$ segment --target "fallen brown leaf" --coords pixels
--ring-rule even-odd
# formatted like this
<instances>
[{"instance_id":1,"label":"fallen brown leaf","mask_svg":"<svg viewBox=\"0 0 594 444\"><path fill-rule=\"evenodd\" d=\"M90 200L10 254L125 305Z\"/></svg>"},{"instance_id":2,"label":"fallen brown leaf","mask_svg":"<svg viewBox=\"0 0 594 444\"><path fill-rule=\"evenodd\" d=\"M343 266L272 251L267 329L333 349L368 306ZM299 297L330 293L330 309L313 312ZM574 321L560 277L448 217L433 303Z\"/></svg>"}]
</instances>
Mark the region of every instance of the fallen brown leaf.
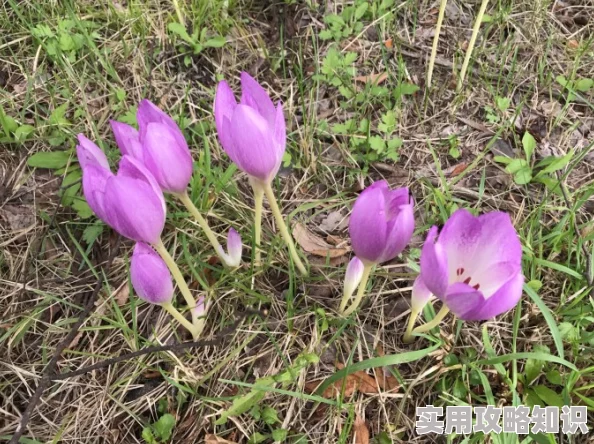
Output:
<instances>
[{"instance_id":1,"label":"fallen brown leaf","mask_svg":"<svg viewBox=\"0 0 594 444\"><path fill-rule=\"evenodd\" d=\"M319 225L319 230L330 233L337 229L341 225L342 225L346 218L342 215L340 211L333 211L328 214L321 222Z\"/></svg>"},{"instance_id":2,"label":"fallen brown leaf","mask_svg":"<svg viewBox=\"0 0 594 444\"><path fill-rule=\"evenodd\" d=\"M206 434L204 443L207 444L235 444L235 442L224 439L217 436L213 434Z\"/></svg>"},{"instance_id":3,"label":"fallen brown leaf","mask_svg":"<svg viewBox=\"0 0 594 444\"><path fill-rule=\"evenodd\" d=\"M388 73L386 72L382 72L384 73L369 74L371 75L361 76L355 77L354 80L358 82L365 83L365 84L370 83L377 85L381 84L382 83L388 78Z\"/></svg>"},{"instance_id":4,"label":"fallen brown leaf","mask_svg":"<svg viewBox=\"0 0 594 444\"><path fill-rule=\"evenodd\" d=\"M112 295L113 298L119 306L123 306L128 301L130 293L129 284L128 286L128 281L124 281L114 292Z\"/></svg>"},{"instance_id":5,"label":"fallen brown leaf","mask_svg":"<svg viewBox=\"0 0 594 444\"><path fill-rule=\"evenodd\" d=\"M469 165L465 162L464 162L457 164L452 170L450 175L452 176L456 176L462 173L468 166Z\"/></svg>"},{"instance_id":6,"label":"fallen brown leaf","mask_svg":"<svg viewBox=\"0 0 594 444\"><path fill-rule=\"evenodd\" d=\"M389 391L395 390L399 388L400 384L397 379L389 371L385 371L383 367L376 367L377 381L381 389ZM382 358L385 354L382 345L378 344L376 348L377 355Z\"/></svg>"},{"instance_id":7,"label":"fallen brown leaf","mask_svg":"<svg viewBox=\"0 0 594 444\"><path fill-rule=\"evenodd\" d=\"M325 398L331 399L342 393L344 398L349 398L357 392L365 394L375 394L379 393L379 388L378 383L373 377L362 371L357 371L340 380L336 381L324 390L322 396ZM305 383L305 390L309 393L314 393L318 388L322 381L314 381ZM337 364L338 369L344 368L344 364Z\"/></svg>"},{"instance_id":8,"label":"fallen brown leaf","mask_svg":"<svg viewBox=\"0 0 594 444\"><path fill-rule=\"evenodd\" d=\"M317 256L334 258L346 255L350 250L346 248L335 248L327 243L321 238L315 235L304 226L298 223L293 227L293 235L296 241L301 247L306 252Z\"/></svg>"},{"instance_id":9,"label":"fallen brown leaf","mask_svg":"<svg viewBox=\"0 0 594 444\"><path fill-rule=\"evenodd\" d=\"M357 414L354 424L353 430L354 438L353 440L355 444L368 444L369 442L370 433L365 421Z\"/></svg>"}]
</instances>

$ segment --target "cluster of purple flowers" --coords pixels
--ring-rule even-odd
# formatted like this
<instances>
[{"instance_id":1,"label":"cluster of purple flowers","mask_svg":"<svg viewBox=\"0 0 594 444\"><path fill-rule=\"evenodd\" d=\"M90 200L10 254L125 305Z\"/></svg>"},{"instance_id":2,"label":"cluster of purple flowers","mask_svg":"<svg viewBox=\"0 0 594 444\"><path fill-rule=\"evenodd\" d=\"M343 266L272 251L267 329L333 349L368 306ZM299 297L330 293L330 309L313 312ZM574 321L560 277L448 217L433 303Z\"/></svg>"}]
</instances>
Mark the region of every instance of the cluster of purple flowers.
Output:
<instances>
[{"instance_id":1,"label":"cluster of purple flowers","mask_svg":"<svg viewBox=\"0 0 594 444\"><path fill-rule=\"evenodd\" d=\"M242 240L235 230L229 229L226 253L186 193L193 171L192 156L182 132L173 119L146 99L137 107L138 130L124 123L111 121L116 142L123 155L116 175L111 171L106 156L98 146L81 134L76 151L83 171L83 190L88 203L96 215L120 234L137 242L131 261L131 281L139 297L151 303L162 305L170 310L174 291L172 272L196 318L205 315L205 301L193 302L177 268L161 243L166 214L166 205L163 193L168 193L180 199L197 219L226 266L237 267L241 262ZM440 231L436 225L429 230L420 258L420 272L412 289L412 310L414 318L433 295L441 300L446 307L462 320L484 320L492 318L514 307L522 295L521 243L507 213L495 212L474 216L462 208L453 213ZM307 272L298 255L273 196L271 183L280 167L286 145L286 127L282 104L275 105L263 87L245 72L241 74L242 93L239 104L226 81L219 82L214 103L214 116L220 143L233 162L249 176L257 202L266 194L295 264L303 273ZM415 228L414 201L408 188L391 189L385 181L378 181L366 188L357 198L350 217L349 232L355 256L347 267L340 311L344 315L351 314L361 302L372 268L398 256L409 244ZM259 210L256 204L256 249L259 245ZM351 300L358 286L357 297Z\"/></svg>"}]
</instances>

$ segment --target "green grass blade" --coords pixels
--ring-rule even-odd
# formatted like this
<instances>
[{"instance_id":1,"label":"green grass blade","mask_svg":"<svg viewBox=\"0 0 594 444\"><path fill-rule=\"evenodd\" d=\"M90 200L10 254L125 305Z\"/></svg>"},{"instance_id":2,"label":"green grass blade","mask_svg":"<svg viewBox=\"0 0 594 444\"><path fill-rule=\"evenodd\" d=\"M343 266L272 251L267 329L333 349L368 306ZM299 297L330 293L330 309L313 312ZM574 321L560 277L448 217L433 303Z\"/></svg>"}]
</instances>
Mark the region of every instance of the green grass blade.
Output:
<instances>
[{"instance_id":1,"label":"green grass blade","mask_svg":"<svg viewBox=\"0 0 594 444\"><path fill-rule=\"evenodd\" d=\"M524 290L538 307L543 315L548 325L556 347L558 352L559 358L564 359L564 350L562 337L552 313L537 293L529 286L525 284L524 286Z\"/></svg>"},{"instance_id":2,"label":"green grass blade","mask_svg":"<svg viewBox=\"0 0 594 444\"><path fill-rule=\"evenodd\" d=\"M358 371L374 368L401 364L420 360L439 348L441 345L440 343L425 349L380 357L372 358L353 364L337 372L326 380L318 389L315 393L320 394L333 383L344 378L349 375Z\"/></svg>"}]
</instances>

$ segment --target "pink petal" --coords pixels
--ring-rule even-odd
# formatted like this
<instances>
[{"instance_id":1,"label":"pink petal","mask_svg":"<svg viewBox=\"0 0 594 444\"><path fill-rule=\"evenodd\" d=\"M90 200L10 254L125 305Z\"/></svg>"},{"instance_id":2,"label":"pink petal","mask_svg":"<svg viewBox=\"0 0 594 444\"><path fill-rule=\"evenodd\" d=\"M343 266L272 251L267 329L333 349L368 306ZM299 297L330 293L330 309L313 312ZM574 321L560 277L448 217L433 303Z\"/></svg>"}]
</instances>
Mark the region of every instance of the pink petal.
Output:
<instances>
[{"instance_id":1,"label":"pink petal","mask_svg":"<svg viewBox=\"0 0 594 444\"><path fill-rule=\"evenodd\" d=\"M448 287L447 292L443 301L452 312L458 317L463 320L472 320L472 313L479 308L484 302L484 298L481 292L476 290L465 283L455 283Z\"/></svg>"},{"instance_id":2,"label":"pink petal","mask_svg":"<svg viewBox=\"0 0 594 444\"><path fill-rule=\"evenodd\" d=\"M142 163L130 156L125 155L120 161L118 172L118 176L129 177L143 181L150 185L155 195L160 200L164 214L166 211L166 206L163 194L159 185L154 177Z\"/></svg>"},{"instance_id":3,"label":"pink petal","mask_svg":"<svg viewBox=\"0 0 594 444\"><path fill-rule=\"evenodd\" d=\"M160 123L149 123L147 127L146 135L144 143L145 156L145 165L155 178L157 182L164 191L176 193L184 193L191 179L193 170L193 164L191 156L187 146L181 146L177 143L177 139L174 131L167 125Z\"/></svg>"},{"instance_id":4,"label":"pink petal","mask_svg":"<svg viewBox=\"0 0 594 444\"><path fill-rule=\"evenodd\" d=\"M449 279L451 283L457 280L457 272L460 268L465 270L465 275L472 275L477 265L473 258L481 240L481 225L478 219L465 209L459 209L452 214L445 224L439 235L438 243L442 246L446 254L449 268Z\"/></svg>"},{"instance_id":5,"label":"pink petal","mask_svg":"<svg viewBox=\"0 0 594 444\"><path fill-rule=\"evenodd\" d=\"M174 289L171 275L167 266L158 254L149 246L139 241L135 246L130 266L130 275L132 284L138 296L149 303L158 304L166 303L172 301Z\"/></svg>"},{"instance_id":6,"label":"pink petal","mask_svg":"<svg viewBox=\"0 0 594 444\"><path fill-rule=\"evenodd\" d=\"M129 155L141 161L141 163L143 158L142 147L139 140L139 134L137 130L131 126L121 122L110 120L110 124L118 146L123 155Z\"/></svg>"},{"instance_id":7,"label":"pink petal","mask_svg":"<svg viewBox=\"0 0 594 444\"><path fill-rule=\"evenodd\" d=\"M521 273L521 264L510 262L499 262L495 264L491 264L480 270L473 273L470 285L480 284L480 290L488 300L499 288L519 273Z\"/></svg>"},{"instance_id":8,"label":"pink petal","mask_svg":"<svg viewBox=\"0 0 594 444\"><path fill-rule=\"evenodd\" d=\"M382 262L390 260L398 255L406 248L412 237L415 228L414 211L412 201L409 197L409 192L407 188L392 191L394 194L393 200L387 203L387 208L392 207L387 213L389 217L387 225L387 233L386 246L383 255ZM403 189L406 193L407 198L406 203L401 204L402 200L400 197ZM398 205L395 209L395 205Z\"/></svg>"},{"instance_id":9,"label":"pink petal","mask_svg":"<svg viewBox=\"0 0 594 444\"><path fill-rule=\"evenodd\" d=\"M228 233L227 242L227 261L226 265L230 267L237 267L241 264L242 246L243 248L241 237L238 232L234 228L230 228Z\"/></svg>"},{"instance_id":10,"label":"pink petal","mask_svg":"<svg viewBox=\"0 0 594 444\"><path fill-rule=\"evenodd\" d=\"M508 214L504 212L490 212L477 217L481 226L481 247L476 250L473 260L476 264L476 270L479 271L488 266L498 262L508 262L516 264L520 267L522 254L521 242Z\"/></svg>"},{"instance_id":11,"label":"pink petal","mask_svg":"<svg viewBox=\"0 0 594 444\"><path fill-rule=\"evenodd\" d=\"M231 120L237 104L234 94L227 82L223 80L219 82L216 89L214 105L214 110L215 124L220 135L223 128L223 122L225 118Z\"/></svg>"},{"instance_id":12,"label":"pink petal","mask_svg":"<svg viewBox=\"0 0 594 444\"><path fill-rule=\"evenodd\" d=\"M387 231L387 226L383 188L388 186L385 181L380 181L366 188L359 196L354 204L349 223L349 232L353 249L357 257L362 260L373 263L378 263L383 260L384 251L386 247Z\"/></svg>"},{"instance_id":13,"label":"pink petal","mask_svg":"<svg viewBox=\"0 0 594 444\"><path fill-rule=\"evenodd\" d=\"M149 183L145 181L126 176L111 176L106 183L105 200L105 209L108 220L115 230L124 236L136 241L153 244L159 241L165 220L165 213L162 202Z\"/></svg>"},{"instance_id":14,"label":"pink petal","mask_svg":"<svg viewBox=\"0 0 594 444\"><path fill-rule=\"evenodd\" d=\"M286 129L286 124L282 105L283 104L279 103L276 109L274 128L274 139L276 143L276 150L277 160L279 167L286 149L286 142L287 138Z\"/></svg>"},{"instance_id":15,"label":"pink petal","mask_svg":"<svg viewBox=\"0 0 594 444\"><path fill-rule=\"evenodd\" d=\"M483 303L472 312L468 313L467 320L479 321L491 319L515 307L520 299L522 294L524 279L522 273L518 273L504 284Z\"/></svg>"},{"instance_id":16,"label":"pink petal","mask_svg":"<svg viewBox=\"0 0 594 444\"><path fill-rule=\"evenodd\" d=\"M274 128L276 117L276 112L274 104L266 91L257 81L246 72L242 72L241 77L242 95L240 103L243 105L247 105L257 111L267 122L270 128Z\"/></svg>"},{"instance_id":17,"label":"pink petal","mask_svg":"<svg viewBox=\"0 0 594 444\"><path fill-rule=\"evenodd\" d=\"M266 182L270 181L276 174L278 167L276 148L272 132L264 120L256 111L249 107L244 105L238 105L234 113L231 125L234 150L228 153L232 160L244 171L250 175Z\"/></svg>"},{"instance_id":18,"label":"pink petal","mask_svg":"<svg viewBox=\"0 0 594 444\"><path fill-rule=\"evenodd\" d=\"M448 263L449 259L440 243L436 241L438 230L436 226L433 226L428 233L427 238L422 249L420 260L421 272L425 285L437 298L444 299L448 286Z\"/></svg>"},{"instance_id":19,"label":"pink petal","mask_svg":"<svg viewBox=\"0 0 594 444\"><path fill-rule=\"evenodd\" d=\"M87 165L94 164L109 170L109 164L105 154L97 145L82 134L78 134L79 143L76 148L78 160L83 171Z\"/></svg>"},{"instance_id":20,"label":"pink petal","mask_svg":"<svg viewBox=\"0 0 594 444\"><path fill-rule=\"evenodd\" d=\"M343 293L349 297L351 297L357 288L361 281L364 270L364 264L360 259L355 256L349 263L346 269L345 277L344 282L344 288Z\"/></svg>"},{"instance_id":21,"label":"pink petal","mask_svg":"<svg viewBox=\"0 0 594 444\"><path fill-rule=\"evenodd\" d=\"M206 304L205 303L205 298L204 296L200 296L196 302L196 306L191 310L192 312L192 317L194 318L198 318L202 317L206 314L207 308Z\"/></svg>"},{"instance_id":22,"label":"pink petal","mask_svg":"<svg viewBox=\"0 0 594 444\"><path fill-rule=\"evenodd\" d=\"M432 295L431 291L427 288L420 274L414 281L411 293L411 306L414 311L420 312L430 299Z\"/></svg>"},{"instance_id":23,"label":"pink petal","mask_svg":"<svg viewBox=\"0 0 594 444\"><path fill-rule=\"evenodd\" d=\"M82 185L83 193L88 204L95 214L106 223L111 225L105 210L105 190L108 179L114 175L110 171L97 164L89 163L83 170Z\"/></svg>"},{"instance_id":24,"label":"pink petal","mask_svg":"<svg viewBox=\"0 0 594 444\"><path fill-rule=\"evenodd\" d=\"M144 98L139 105L137 113L137 120L140 128L139 133L141 142L144 141L144 137L148 124L154 122L163 123L169 126L173 129L179 129L177 123L168 115L150 101Z\"/></svg>"}]
</instances>

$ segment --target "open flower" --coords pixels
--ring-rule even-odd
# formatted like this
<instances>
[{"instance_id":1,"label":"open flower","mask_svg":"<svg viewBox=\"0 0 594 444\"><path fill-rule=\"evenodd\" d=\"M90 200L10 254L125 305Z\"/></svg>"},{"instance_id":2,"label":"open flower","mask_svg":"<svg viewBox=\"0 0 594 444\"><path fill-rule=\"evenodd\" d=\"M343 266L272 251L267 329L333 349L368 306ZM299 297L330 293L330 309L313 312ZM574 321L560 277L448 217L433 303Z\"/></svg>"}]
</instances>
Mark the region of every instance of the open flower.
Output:
<instances>
[{"instance_id":1,"label":"open flower","mask_svg":"<svg viewBox=\"0 0 594 444\"><path fill-rule=\"evenodd\" d=\"M124 236L139 242L154 243L158 242L164 226L166 212L164 198L160 188L153 177L140 163L130 156L124 156L120 162L118 173L115 175L111 172L101 151L93 142L80 135L77 153L83 172L83 192L88 203L97 216L119 233Z\"/></svg>"},{"instance_id":2,"label":"open flower","mask_svg":"<svg viewBox=\"0 0 594 444\"><path fill-rule=\"evenodd\" d=\"M279 170L286 145L286 129L282 103L275 106L265 90L248 74L244 72L241 75L242 97L238 105L231 89L226 81L221 81L218 85L215 98L214 113L217 130L222 147L236 165L247 174L265 183L269 183Z\"/></svg>"},{"instance_id":3,"label":"open flower","mask_svg":"<svg viewBox=\"0 0 594 444\"><path fill-rule=\"evenodd\" d=\"M161 257L149 246L139 241L135 246L130 265L130 276L132 284L138 296L142 299L153 304L162 304L171 302L174 292L172 278L167 266Z\"/></svg>"},{"instance_id":4,"label":"open flower","mask_svg":"<svg viewBox=\"0 0 594 444\"><path fill-rule=\"evenodd\" d=\"M492 212L476 217L463 209L459 209L450 217L438 235L438 227L432 226L422 250L420 278L429 291L445 303L450 310L461 319L472 321L490 319L514 307L521 296L524 279L521 268L521 244L508 214L501 212Z\"/></svg>"},{"instance_id":5,"label":"open flower","mask_svg":"<svg viewBox=\"0 0 594 444\"><path fill-rule=\"evenodd\" d=\"M358 258L364 262L378 264L392 259L402 252L410 240L414 231L414 218L413 203L408 188L390 189L386 181L378 181L365 189L358 197L353 208L349 224L349 231L354 252Z\"/></svg>"},{"instance_id":6,"label":"open flower","mask_svg":"<svg viewBox=\"0 0 594 444\"><path fill-rule=\"evenodd\" d=\"M173 119L149 101L145 99L140 102L137 113L138 131L129 125L114 121L110 122L118 146L123 154L131 156L143 164L148 171L152 174L163 191L174 193L184 193L190 181L193 170L192 158L186 141L180 129Z\"/></svg>"}]
</instances>

